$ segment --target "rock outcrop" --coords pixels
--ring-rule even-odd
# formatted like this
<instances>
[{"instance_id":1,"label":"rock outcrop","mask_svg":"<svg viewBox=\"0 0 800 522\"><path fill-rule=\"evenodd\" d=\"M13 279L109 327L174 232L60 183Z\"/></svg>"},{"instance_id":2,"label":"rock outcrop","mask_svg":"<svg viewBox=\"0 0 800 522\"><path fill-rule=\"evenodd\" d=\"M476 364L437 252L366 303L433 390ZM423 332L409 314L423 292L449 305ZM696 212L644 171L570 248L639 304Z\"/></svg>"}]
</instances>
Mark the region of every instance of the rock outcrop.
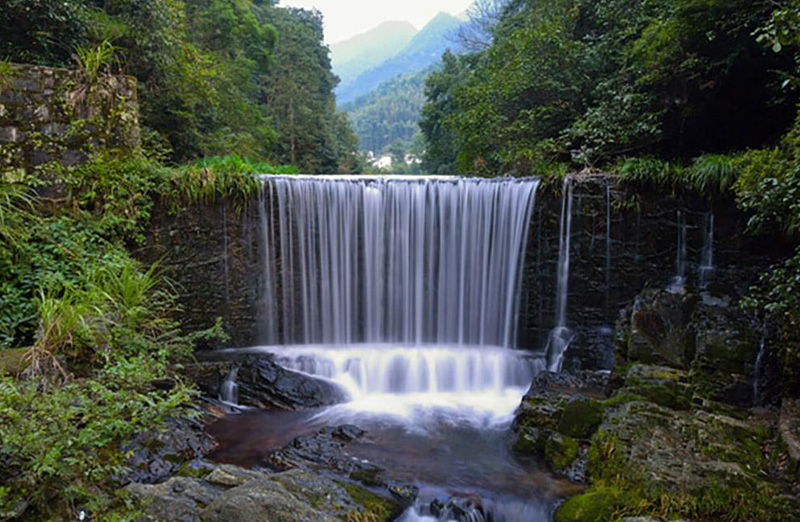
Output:
<instances>
[{"instance_id":1,"label":"rock outcrop","mask_svg":"<svg viewBox=\"0 0 800 522\"><path fill-rule=\"evenodd\" d=\"M203 476L178 476L156 485L134 484L127 486L128 493L147 504L145 515L139 520L150 522L351 522L365 520L380 522L392 520L398 516L402 509L399 503L389 498L381 497L362 487L342 479L301 470L292 470L282 473L273 473L249 470L227 465L209 465L195 472Z\"/></svg>"},{"instance_id":2,"label":"rock outcrop","mask_svg":"<svg viewBox=\"0 0 800 522\"><path fill-rule=\"evenodd\" d=\"M682 517L698 520L787 521L800 520L800 505L792 454L797 448L798 416L787 400L779 423L776 413L752 408L754 367L759 348L758 337L749 319L725 297L653 289L644 291L621 315L616 336L616 364L605 396L587 393L584 376L543 376L535 381L517 413L515 450L541 457L554 471L576 478L568 471L585 451L585 469L589 487L584 493L570 498L556 511L555 522L607 522L628 514L627 522L654 522Z\"/></svg>"}]
</instances>

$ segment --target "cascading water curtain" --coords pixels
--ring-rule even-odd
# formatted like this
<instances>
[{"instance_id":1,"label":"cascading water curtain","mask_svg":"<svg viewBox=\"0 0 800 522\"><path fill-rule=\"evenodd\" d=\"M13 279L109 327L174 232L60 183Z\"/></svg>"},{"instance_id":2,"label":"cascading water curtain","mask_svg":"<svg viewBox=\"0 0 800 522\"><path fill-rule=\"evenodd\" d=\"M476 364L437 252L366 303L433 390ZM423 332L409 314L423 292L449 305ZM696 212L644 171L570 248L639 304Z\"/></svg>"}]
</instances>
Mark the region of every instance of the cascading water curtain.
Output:
<instances>
[{"instance_id":1,"label":"cascading water curtain","mask_svg":"<svg viewBox=\"0 0 800 522\"><path fill-rule=\"evenodd\" d=\"M277 324L263 328L265 344L346 344L364 342L513 346L515 342L520 281L538 179L419 178L336 178L267 176L261 211L265 266L264 289L265 309L273 314L263 319Z\"/></svg>"}]
</instances>

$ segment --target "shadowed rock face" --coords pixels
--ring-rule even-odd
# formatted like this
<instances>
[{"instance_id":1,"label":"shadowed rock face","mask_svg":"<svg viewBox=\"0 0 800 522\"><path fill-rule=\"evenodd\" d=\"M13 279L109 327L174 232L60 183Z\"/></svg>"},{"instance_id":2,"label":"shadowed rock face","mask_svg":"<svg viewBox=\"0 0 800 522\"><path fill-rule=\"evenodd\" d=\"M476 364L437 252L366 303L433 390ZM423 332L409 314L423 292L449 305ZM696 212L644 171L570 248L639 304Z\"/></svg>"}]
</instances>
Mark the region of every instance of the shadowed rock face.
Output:
<instances>
[{"instance_id":1,"label":"shadowed rock face","mask_svg":"<svg viewBox=\"0 0 800 522\"><path fill-rule=\"evenodd\" d=\"M328 406L344 402L347 398L346 392L335 384L286 369L276 363L272 355L245 355L229 356L223 353L210 353L197 363L186 365L185 372L210 399L221 397L221 390L224 381L235 368L238 388L238 403L243 406L248 406L271 410L300 410Z\"/></svg>"}]
</instances>

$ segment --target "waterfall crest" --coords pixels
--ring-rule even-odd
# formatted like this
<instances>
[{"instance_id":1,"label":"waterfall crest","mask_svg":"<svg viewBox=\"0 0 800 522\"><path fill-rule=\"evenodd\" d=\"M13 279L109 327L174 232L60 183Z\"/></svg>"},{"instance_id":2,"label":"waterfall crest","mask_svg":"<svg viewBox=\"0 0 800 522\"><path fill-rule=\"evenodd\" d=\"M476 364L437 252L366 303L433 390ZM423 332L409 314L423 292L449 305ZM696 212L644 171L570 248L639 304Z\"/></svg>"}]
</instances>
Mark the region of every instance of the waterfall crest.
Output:
<instances>
[{"instance_id":1,"label":"waterfall crest","mask_svg":"<svg viewBox=\"0 0 800 522\"><path fill-rule=\"evenodd\" d=\"M263 342L270 345L379 343L484 345L510 347L515 345L520 279L538 179L423 178L419 177L392 178L267 176L260 204L265 270L262 293L267 313L263 321L277 324L262 328Z\"/></svg>"}]
</instances>

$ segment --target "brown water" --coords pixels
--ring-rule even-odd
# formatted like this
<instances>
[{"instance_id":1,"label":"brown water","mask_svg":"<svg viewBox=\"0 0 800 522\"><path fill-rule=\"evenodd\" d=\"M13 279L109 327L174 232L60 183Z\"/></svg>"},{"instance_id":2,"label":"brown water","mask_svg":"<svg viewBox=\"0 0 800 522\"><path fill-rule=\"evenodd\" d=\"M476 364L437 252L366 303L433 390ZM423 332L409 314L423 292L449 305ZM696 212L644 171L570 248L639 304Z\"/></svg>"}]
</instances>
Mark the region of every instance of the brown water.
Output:
<instances>
[{"instance_id":1,"label":"brown water","mask_svg":"<svg viewBox=\"0 0 800 522\"><path fill-rule=\"evenodd\" d=\"M466 422L446 411L429 412L423 418L417 417L413 422L406 418L353 412L340 407L308 412L249 412L222 418L208 429L219 442L219 449L210 457L216 461L246 466L258 465L270 453L286 445L296 437L310 435L327 426L336 426L347 422L367 430L364 437L349 444L347 450L350 455L370 462L387 470L387 475L398 481L416 484L420 489L420 502L401 517L404 522L450 520L422 515L430 501L437 498L444 502L451 498L478 498L485 511L491 509L494 522L545 522L549 520L553 504L575 488L547 473L535 462L522 459L508 449L508 424L482 425Z\"/></svg>"}]
</instances>

